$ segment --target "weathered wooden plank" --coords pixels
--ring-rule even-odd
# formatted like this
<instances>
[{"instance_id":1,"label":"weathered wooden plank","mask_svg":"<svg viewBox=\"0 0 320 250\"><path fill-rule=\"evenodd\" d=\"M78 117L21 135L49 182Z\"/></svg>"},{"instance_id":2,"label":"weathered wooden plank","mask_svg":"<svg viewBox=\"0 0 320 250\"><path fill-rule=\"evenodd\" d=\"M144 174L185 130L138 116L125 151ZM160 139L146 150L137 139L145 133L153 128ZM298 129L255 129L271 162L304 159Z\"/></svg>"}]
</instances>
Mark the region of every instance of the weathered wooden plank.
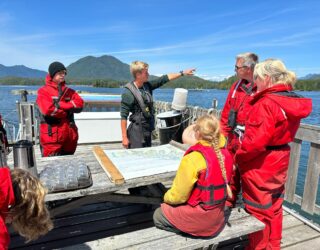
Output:
<instances>
[{"instance_id":1,"label":"weathered wooden plank","mask_svg":"<svg viewBox=\"0 0 320 250\"><path fill-rule=\"evenodd\" d=\"M295 203L301 206L302 202L302 200L301 196L300 196L296 194L295 193L294 199L294 203ZM320 215L320 206L316 204L314 210L314 214Z\"/></svg>"},{"instance_id":2,"label":"weathered wooden plank","mask_svg":"<svg viewBox=\"0 0 320 250\"><path fill-rule=\"evenodd\" d=\"M311 214L315 213L314 212L317 193L319 180L320 168L320 145L318 144L311 143L309 155L307 173L304 187L304 191L302 201L301 209Z\"/></svg>"},{"instance_id":3,"label":"weathered wooden plank","mask_svg":"<svg viewBox=\"0 0 320 250\"><path fill-rule=\"evenodd\" d=\"M284 230L282 236L282 245L281 245L283 248L287 246L291 246L296 244L300 242L303 242L308 240L313 239L317 237L320 237L320 233L304 224L302 225L290 228L288 230ZM312 248L310 249L314 249L316 248ZM304 249L306 248L301 248Z\"/></svg>"},{"instance_id":4,"label":"weathered wooden plank","mask_svg":"<svg viewBox=\"0 0 320 250\"><path fill-rule=\"evenodd\" d=\"M295 202L294 201L294 198L296 187L300 157L302 141L301 140L297 140L295 139L293 143L292 141L291 148L290 159L289 163L288 176L287 181L285 187L286 192L285 193L285 200L291 203Z\"/></svg>"},{"instance_id":5,"label":"weathered wooden plank","mask_svg":"<svg viewBox=\"0 0 320 250\"><path fill-rule=\"evenodd\" d=\"M283 230L287 230L294 227L299 226L303 224L303 222L293 216L289 214L285 215L284 214L283 221Z\"/></svg>"},{"instance_id":6,"label":"weathered wooden plank","mask_svg":"<svg viewBox=\"0 0 320 250\"><path fill-rule=\"evenodd\" d=\"M301 124L296 134L295 138L296 138L300 140L311 142L316 144L320 144L320 130L319 126L309 125L305 124Z\"/></svg>"},{"instance_id":7,"label":"weathered wooden plank","mask_svg":"<svg viewBox=\"0 0 320 250\"><path fill-rule=\"evenodd\" d=\"M100 146L96 146L93 148L93 152L96 158L100 164L107 174L110 180L117 185L125 183L123 182L125 181L123 176L117 168L107 156L104 152L102 148Z\"/></svg>"},{"instance_id":8,"label":"weathered wooden plank","mask_svg":"<svg viewBox=\"0 0 320 250\"><path fill-rule=\"evenodd\" d=\"M261 230L264 226L260 221L249 215L242 209L233 209L229 219L229 224L227 224L225 228L217 237L209 239L196 239L182 236L169 232L158 229L154 227L129 233L106 238L71 247L66 249L70 250L75 249L84 249L84 247L89 247L92 249L193 249L208 246L212 244L218 244L219 242L244 235L250 232Z\"/></svg>"},{"instance_id":9,"label":"weathered wooden plank","mask_svg":"<svg viewBox=\"0 0 320 250\"><path fill-rule=\"evenodd\" d=\"M217 245L219 242L244 235L251 232L260 230L265 226L252 217L247 217L246 220L238 220L233 222L231 227L226 226L226 227L217 237L209 239L190 238L154 228L150 228L133 232L127 234L119 235L92 242L88 242L84 245L93 249L164 249L194 249L204 247L211 245ZM79 249L76 245L75 248L67 248L70 249Z\"/></svg>"},{"instance_id":10,"label":"weathered wooden plank","mask_svg":"<svg viewBox=\"0 0 320 250\"><path fill-rule=\"evenodd\" d=\"M293 245L289 245L282 247L282 249L289 250L293 250L312 249L320 249L320 236L315 238L314 238L310 240L300 242Z\"/></svg>"}]
</instances>

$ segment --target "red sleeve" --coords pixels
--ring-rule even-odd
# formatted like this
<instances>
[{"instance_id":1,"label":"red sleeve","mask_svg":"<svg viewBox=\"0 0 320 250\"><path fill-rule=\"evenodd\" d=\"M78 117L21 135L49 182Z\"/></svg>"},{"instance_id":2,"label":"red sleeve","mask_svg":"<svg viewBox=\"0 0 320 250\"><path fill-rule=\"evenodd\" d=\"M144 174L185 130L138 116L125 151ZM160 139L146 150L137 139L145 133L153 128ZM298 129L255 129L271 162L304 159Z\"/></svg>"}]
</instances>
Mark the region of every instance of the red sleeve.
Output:
<instances>
[{"instance_id":1,"label":"red sleeve","mask_svg":"<svg viewBox=\"0 0 320 250\"><path fill-rule=\"evenodd\" d=\"M81 98L77 92L73 91L73 92L71 100L72 105L73 103L73 108L80 109L82 109L84 106L84 102L82 98Z\"/></svg>"},{"instance_id":2,"label":"red sleeve","mask_svg":"<svg viewBox=\"0 0 320 250\"><path fill-rule=\"evenodd\" d=\"M52 97L50 93L43 88L40 88L38 91L36 102L39 108L41 113L45 116L49 116L57 118L64 118L67 116L67 112L60 108L57 108L54 103Z\"/></svg>"},{"instance_id":3,"label":"red sleeve","mask_svg":"<svg viewBox=\"0 0 320 250\"><path fill-rule=\"evenodd\" d=\"M231 107L231 100L232 94L234 90L236 83L234 83L231 87L226 100L225 104L221 113L221 117L220 119L222 131L225 136L228 137L228 133L232 130L231 129L228 125L228 117Z\"/></svg>"},{"instance_id":4,"label":"red sleeve","mask_svg":"<svg viewBox=\"0 0 320 250\"><path fill-rule=\"evenodd\" d=\"M266 146L270 145L270 142L273 136L275 130L275 126L276 122L274 116L275 109L279 109L274 105L270 105L270 103L256 103L253 107L246 122L245 127L245 131L244 135L240 149L236 153L235 160L239 165L240 168L246 164L242 164L254 158L262 152L266 150Z\"/></svg>"},{"instance_id":5,"label":"red sleeve","mask_svg":"<svg viewBox=\"0 0 320 250\"><path fill-rule=\"evenodd\" d=\"M77 113L77 112L81 112L82 109L84 105L84 103L83 99L79 96L77 92L72 89L68 88L64 95L62 97L60 103L59 101L60 108L66 111L69 111ZM70 98L67 102L65 99L66 97Z\"/></svg>"}]
</instances>

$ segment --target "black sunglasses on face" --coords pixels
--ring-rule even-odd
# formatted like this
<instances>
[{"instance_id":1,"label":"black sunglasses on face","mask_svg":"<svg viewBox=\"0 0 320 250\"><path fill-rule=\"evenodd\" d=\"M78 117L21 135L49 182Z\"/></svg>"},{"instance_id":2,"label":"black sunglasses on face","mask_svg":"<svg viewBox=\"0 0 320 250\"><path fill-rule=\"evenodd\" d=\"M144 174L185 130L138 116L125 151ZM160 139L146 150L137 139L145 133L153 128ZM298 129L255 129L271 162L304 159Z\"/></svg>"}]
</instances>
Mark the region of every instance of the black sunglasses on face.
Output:
<instances>
[{"instance_id":1,"label":"black sunglasses on face","mask_svg":"<svg viewBox=\"0 0 320 250\"><path fill-rule=\"evenodd\" d=\"M238 70L242 68L246 68L248 66L239 66L235 65L235 70Z\"/></svg>"}]
</instances>

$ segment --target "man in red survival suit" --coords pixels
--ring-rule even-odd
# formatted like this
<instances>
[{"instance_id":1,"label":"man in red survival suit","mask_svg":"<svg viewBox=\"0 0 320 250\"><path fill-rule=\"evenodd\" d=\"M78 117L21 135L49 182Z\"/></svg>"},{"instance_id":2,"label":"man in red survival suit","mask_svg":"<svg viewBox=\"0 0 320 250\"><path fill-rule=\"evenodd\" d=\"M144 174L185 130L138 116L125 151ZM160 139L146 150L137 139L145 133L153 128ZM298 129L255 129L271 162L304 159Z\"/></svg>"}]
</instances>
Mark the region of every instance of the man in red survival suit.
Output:
<instances>
[{"instance_id":1,"label":"man in red survival suit","mask_svg":"<svg viewBox=\"0 0 320 250\"><path fill-rule=\"evenodd\" d=\"M221 125L223 134L227 137L227 148L233 156L240 145L240 139L244 131L244 124L250 108L249 102L252 98L253 94L256 93L257 88L253 81L253 73L255 65L258 61L258 55L248 52L237 55L236 58L235 71L238 79L231 87L221 114ZM234 208L238 192L239 193L241 188L240 183L240 175L238 170L234 168L234 170L230 184L233 194L233 199L228 198L226 205Z\"/></svg>"},{"instance_id":2,"label":"man in red survival suit","mask_svg":"<svg viewBox=\"0 0 320 250\"><path fill-rule=\"evenodd\" d=\"M67 87L65 81L65 76L67 72L65 66L59 62L54 62L49 65L49 73L46 77L46 84L38 90L38 94L36 102L39 108L40 114L40 141L42 156L52 156L73 154L76 150L78 138L78 132L74 120L74 113L78 113L81 112L84 104L83 100L74 90Z\"/></svg>"}]
</instances>

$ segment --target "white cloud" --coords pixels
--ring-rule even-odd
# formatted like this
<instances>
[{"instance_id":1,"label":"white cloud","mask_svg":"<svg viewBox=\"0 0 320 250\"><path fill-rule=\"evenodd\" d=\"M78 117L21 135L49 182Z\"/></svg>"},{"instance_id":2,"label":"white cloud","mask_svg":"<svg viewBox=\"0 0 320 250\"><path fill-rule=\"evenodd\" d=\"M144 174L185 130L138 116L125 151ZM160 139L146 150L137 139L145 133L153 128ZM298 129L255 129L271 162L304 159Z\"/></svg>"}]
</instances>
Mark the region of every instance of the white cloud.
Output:
<instances>
[{"instance_id":1,"label":"white cloud","mask_svg":"<svg viewBox=\"0 0 320 250\"><path fill-rule=\"evenodd\" d=\"M197 74L195 75L206 80L215 81L221 81L226 79L232 76L233 75L205 75L207 74L201 75L199 74L198 76Z\"/></svg>"}]
</instances>

